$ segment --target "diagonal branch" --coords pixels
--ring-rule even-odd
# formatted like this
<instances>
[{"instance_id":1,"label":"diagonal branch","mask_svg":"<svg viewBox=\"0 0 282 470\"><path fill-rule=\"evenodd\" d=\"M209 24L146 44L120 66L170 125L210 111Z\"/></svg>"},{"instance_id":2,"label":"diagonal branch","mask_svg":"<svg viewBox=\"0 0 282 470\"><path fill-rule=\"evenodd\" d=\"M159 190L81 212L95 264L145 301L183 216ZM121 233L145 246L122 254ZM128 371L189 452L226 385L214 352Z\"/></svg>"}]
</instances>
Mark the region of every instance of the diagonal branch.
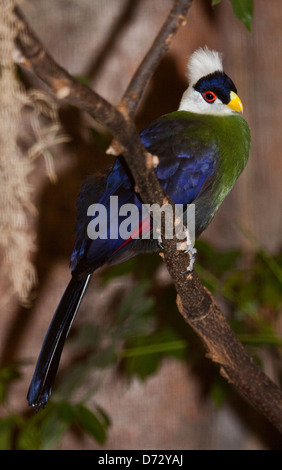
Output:
<instances>
[{"instance_id":1,"label":"diagonal branch","mask_svg":"<svg viewBox=\"0 0 282 470\"><path fill-rule=\"evenodd\" d=\"M130 117L132 118L137 107L141 99L143 91L161 60L169 48L174 37L180 26L185 25L187 13L192 3L192 0L175 0L172 8L150 49L144 58L130 82L129 86L124 94L121 105L127 108Z\"/></svg>"},{"instance_id":2,"label":"diagonal branch","mask_svg":"<svg viewBox=\"0 0 282 470\"><path fill-rule=\"evenodd\" d=\"M153 195L153 200L162 206L165 194L159 184L153 169L153 165L149 168L150 155L145 150L141 142L133 122L128 116L125 108L121 109L116 108L94 91L75 79L53 59L43 46L40 41L27 23L19 9L16 8L15 13L18 20L18 34L16 38L15 44L21 55L18 59L18 63L29 69L40 79L44 82L55 95L57 99L66 101L87 113L95 119L100 121L111 130L115 140L119 143L119 151L122 152L130 168L137 186L144 202L150 204L152 200L151 196Z\"/></svg>"},{"instance_id":3,"label":"diagonal branch","mask_svg":"<svg viewBox=\"0 0 282 470\"><path fill-rule=\"evenodd\" d=\"M227 379L247 401L259 411L282 433L282 392L264 373L258 365L247 352L234 333L208 290L202 286L200 279L195 272L184 277L181 273L185 269L186 265L179 251L172 252L165 247L165 259L166 265L174 281L178 295L177 300L178 309L186 321L200 337L208 353L208 357L220 366L221 375Z\"/></svg>"},{"instance_id":4,"label":"diagonal branch","mask_svg":"<svg viewBox=\"0 0 282 470\"><path fill-rule=\"evenodd\" d=\"M132 117L141 98L143 88L166 50L178 28L183 22L185 13L191 4L191 0L175 0L174 6L154 44L140 66L129 86L120 105L115 107L89 88L77 81L66 71L54 61L29 27L18 8L15 13L18 19L18 35L16 39L16 45L22 56L21 63L28 68L48 86L58 99L63 99L101 121L110 129L129 167L136 184L136 190L145 204L157 203L161 206L168 200L155 175L151 155L147 153L142 144L133 122ZM164 253L164 260L176 287L178 295L178 309L187 322L198 334L203 341L210 358L221 366L221 372L251 404L255 407L282 433L282 392L263 372L251 358L236 337L208 291L202 285L198 276L195 272L188 275L184 273L189 262L188 255L176 249L176 240L167 240L163 237Z\"/></svg>"}]
</instances>

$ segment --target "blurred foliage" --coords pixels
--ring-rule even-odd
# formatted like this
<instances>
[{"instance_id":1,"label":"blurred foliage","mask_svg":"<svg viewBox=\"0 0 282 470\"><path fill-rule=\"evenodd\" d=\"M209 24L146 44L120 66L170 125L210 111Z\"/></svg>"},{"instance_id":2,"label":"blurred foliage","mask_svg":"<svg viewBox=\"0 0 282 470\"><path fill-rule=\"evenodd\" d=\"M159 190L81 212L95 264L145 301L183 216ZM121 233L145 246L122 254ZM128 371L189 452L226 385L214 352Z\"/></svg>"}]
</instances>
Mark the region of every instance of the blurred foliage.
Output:
<instances>
[{"instance_id":1,"label":"blurred foliage","mask_svg":"<svg viewBox=\"0 0 282 470\"><path fill-rule=\"evenodd\" d=\"M24 364L7 364L0 369L0 398L4 416L0 421L0 449L56 449L66 431L89 435L101 446L106 440L110 419L105 411L97 404L93 404L95 393L102 385L99 373L111 368L127 380L137 377L140 381L157 372L164 358L170 357L187 362L193 370L201 369L203 361L210 362L205 359L205 353L198 339L179 313L175 303L175 290L172 283L161 282L159 274L162 261L158 255L142 255L121 265L109 268L102 273L100 282L105 285L118 277L124 277L124 288L113 310L111 319L105 325L85 324L75 329L66 346L74 358L70 366L60 373L50 402L45 409L36 414L31 409L19 414L11 412L9 404L9 389L20 377ZM239 250L219 251L201 239L197 243L198 255L196 269L204 284L213 294L227 316L231 326L256 360L262 362L262 354L266 348L281 359L282 340L276 332L281 310L282 275L282 254L270 256L260 247L249 260ZM211 363L208 367L213 368L208 385L208 392L217 407L227 398L230 388L219 375L216 368ZM126 288L128 276L133 280L133 288ZM98 371L98 379L88 380Z\"/></svg>"},{"instance_id":2,"label":"blurred foliage","mask_svg":"<svg viewBox=\"0 0 282 470\"><path fill-rule=\"evenodd\" d=\"M250 32L251 30L252 21L253 15L253 0L230 0L235 15L244 25ZM222 2L224 0L211 0L212 7Z\"/></svg>"},{"instance_id":3,"label":"blurred foliage","mask_svg":"<svg viewBox=\"0 0 282 470\"><path fill-rule=\"evenodd\" d=\"M0 450L8 450L12 449L21 450L51 450L55 447L66 430L70 429L79 433L87 433L100 444L104 443L106 439L106 431L109 424L109 419L104 411L97 407L94 412L81 403L72 404L66 401L51 402L46 409L36 414L15 414L11 413L0 420Z\"/></svg>"}]
</instances>

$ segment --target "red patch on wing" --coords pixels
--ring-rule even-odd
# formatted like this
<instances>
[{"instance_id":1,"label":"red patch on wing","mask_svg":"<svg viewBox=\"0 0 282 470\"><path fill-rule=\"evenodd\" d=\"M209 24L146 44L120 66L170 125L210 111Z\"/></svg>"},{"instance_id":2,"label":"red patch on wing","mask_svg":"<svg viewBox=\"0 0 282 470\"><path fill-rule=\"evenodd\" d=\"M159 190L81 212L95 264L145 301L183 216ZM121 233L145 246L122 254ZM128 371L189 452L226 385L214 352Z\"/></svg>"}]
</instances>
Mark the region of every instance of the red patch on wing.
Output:
<instances>
[{"instance_id":1,"label":"red patch on wing","mask_svg":"<svg viewBox=\"0 0 282 470\"><path fill-rule=\"evenodd\" d=\"M151 230L150 217L146 217L140 221L139 225L135 228L131 234L131 236L121 244L119 248L117 248L113 254L117 252L125 246L132 240L142 238L142 235L147 233Z\"/></svg>"}]
</instances>

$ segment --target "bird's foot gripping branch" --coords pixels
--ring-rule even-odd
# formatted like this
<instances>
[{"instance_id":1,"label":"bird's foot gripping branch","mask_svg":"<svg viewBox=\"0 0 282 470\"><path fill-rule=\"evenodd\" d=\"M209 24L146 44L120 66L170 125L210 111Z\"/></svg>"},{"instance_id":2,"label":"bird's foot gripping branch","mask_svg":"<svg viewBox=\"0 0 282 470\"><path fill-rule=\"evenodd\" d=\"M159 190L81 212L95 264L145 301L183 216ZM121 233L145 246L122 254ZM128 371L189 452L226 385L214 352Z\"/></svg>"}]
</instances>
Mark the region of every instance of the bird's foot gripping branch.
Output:
<instances>
[{"instance_id":1,"label":"bird's foot gripping branch","mask_svg":"<svg viewBox=\"0 0 282 470\"><path fill-rule=\"evenodd\" d=\"M110 196L109 204L94 203L88 207L87 214L90 220L87 226L87 234L90 240L124 240L124 245L134 239L143 240L160 240L161 236L167 239L173 239L174 235L179 241L176 246L179 251L185 249L188 251L193 248L195 241L195 204L183 205L185 204L176 204L173 206L168 203L162 206L155 204L150 205L141 203L138 205L133 203L119 204L119 196Z\"/></svg>"}]
</instances>

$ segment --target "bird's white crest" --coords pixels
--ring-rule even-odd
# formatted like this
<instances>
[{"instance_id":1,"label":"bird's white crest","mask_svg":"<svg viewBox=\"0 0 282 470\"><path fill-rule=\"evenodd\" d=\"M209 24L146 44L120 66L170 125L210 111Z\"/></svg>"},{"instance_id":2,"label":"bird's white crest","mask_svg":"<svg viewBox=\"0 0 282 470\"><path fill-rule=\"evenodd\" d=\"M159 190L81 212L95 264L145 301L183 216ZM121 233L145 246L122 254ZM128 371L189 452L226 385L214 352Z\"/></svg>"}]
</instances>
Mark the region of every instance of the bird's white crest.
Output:
<instances>
[{"instance_id":1,"label":"bird's white crest","mask_svg":"<svg viewBox=\"0 0 282 470\"><path fill-rule=\"evenodd\" d=\"M234 112L227 106L223 104L218 97L212 104L205 101L199 92L194 89L194 85L198 82L198 80L208 75L218 71L223 72L222 55L218 52L205 47L197 50L191 55L187 65L187 74L189 82L189 85L187 89L183 94L178 110L182 110L197 113L223 115L230 114Z\"/></svg>"},{"instance_id":2,"label":"bird's white crest","mask_svg":"<svg viewBox=\"0 0 282 470\"><path fill-rule=\"evenodd\" d=\"M210 50L206 47L200 48L193 53L190 58L187 65L187 74L190 85L195 85L199 79L209 74L213 73L217 71L223 71L222 56L218 51Z\"/></svg>"}]
</instances>

